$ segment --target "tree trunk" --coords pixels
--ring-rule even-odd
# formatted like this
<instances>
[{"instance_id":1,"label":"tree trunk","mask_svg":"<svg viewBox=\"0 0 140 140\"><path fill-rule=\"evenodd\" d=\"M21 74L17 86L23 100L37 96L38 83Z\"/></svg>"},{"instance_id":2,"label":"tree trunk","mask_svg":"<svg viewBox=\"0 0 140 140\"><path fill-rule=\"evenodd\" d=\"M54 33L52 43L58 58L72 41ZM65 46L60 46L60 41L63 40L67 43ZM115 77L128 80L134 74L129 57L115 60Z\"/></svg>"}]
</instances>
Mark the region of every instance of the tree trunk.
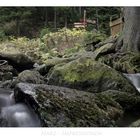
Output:
<instances>
[{"instance_id":1,"label":"tree trunk","mask_svg":"<svg viewBox=\"0 0 140 140\"><path fill-rule=\"evenodd\" d=\"M125 7L124 10L124 27L122 36L123 40L123 50L136 52L140 52L140 7Z\"/></svg>"},{"instance_id":2,"label":"tree trunk","mask_svg":"<svg viewBox=\"0 0 140 140\"><path fill-rule=\"evenodd\" d=\"M17 17L16 22L17 34L17 36L20 36L20 22L18 18Z\"/></svg>"},{"instance_id":3,"label":"tree trunk","mask_svg":"<svg viewBox=\"0 0 140 140\"><path fill-rule=\"evenodd\" d=\"M79 7L79 13L81 19L82 11L82 7Z\"/></svg>"},{"instance_id":4,"label":"tree trunk","mask_svg":"<svg viewBox=\"0 0 140 140\"><path fill-rule=\"evenodd\" d=\"M96 9L96 28L97 32L99 30L99 26L98 13L98 9Z\"/></svg>"},{"instance_id":5,"label":"tree trunk","mask_svg":"<svg viewBox=\"0 0 140 140\"><path fill-rule=\"evenodd\" d=\"M48 22L48 11L46 6L45 11L45 17L44 26L47 26Z\"/></svg>"},{"instance_id":6,"label":"tree trunk","mask_svg":"<svg viewBox=\"0 0 140 140\"><path fill-rule=\"evenodd\" d=\"M54 28L56 29L57 28L56 17L57 16L56 13L56 6L54 9Z\"/></svg>"},{"instance_id":7,"label":"tree trunk","mask_svg":"<svg viewBox=\"0 0 140 140\"><path fill-rule=\"evenodd\" d=\"M65 15L65 28L67 28L67 15Z\"/></svg>"}]
</instances>

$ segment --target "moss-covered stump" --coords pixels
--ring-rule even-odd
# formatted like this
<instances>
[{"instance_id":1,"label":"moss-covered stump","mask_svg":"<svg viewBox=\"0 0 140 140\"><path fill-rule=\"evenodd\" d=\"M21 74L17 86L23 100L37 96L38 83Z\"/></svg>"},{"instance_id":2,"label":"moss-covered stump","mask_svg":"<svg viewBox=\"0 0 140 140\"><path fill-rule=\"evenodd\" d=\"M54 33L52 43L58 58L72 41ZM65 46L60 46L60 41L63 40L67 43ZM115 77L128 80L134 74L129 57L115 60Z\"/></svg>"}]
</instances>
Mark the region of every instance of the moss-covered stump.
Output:
<instances>
[{"instance_id":1,"label":"moss-covered stump","mask_svg":"<svg viewBox=\"0 0 140 140\"><path fill-rule=\"evenodd\" d=\"M22 72L18 75L18 76L14 81L12 84L12 86L13 88L16 84L21 82L26 83L41 84L45 84L45 82L43 78L44 77L40 75L39 72L36 71L26 70Z\"/></svg>"},{"instance_id":2,"label":"moss-covered stump","mask_svg":"<svg viewBox=\"0 0 140 140\"><path fill-rule=\"evenodd\" d=\"M47 78L48 80L48 84L51 85L55 85L68 87L86 91L93 92L99 92L111 89L114 90L123 91L133 93L133 92L137 92L134 86L125 78L119 73L115 70L108 66L102 63L95 61L89 57L83 57L68 63L62 66L55 66L53 70L50 71Z\"/></svg>"},{"instance_id":3,"label":"moss-covered stump","mask_svg":"<svg viewBox=\"0 0 140 140\"><path fill-rule=\"evenodd\" d=\"M17 102L24 102L30 105L36 112L40 117L43 126L54 127L86 127L93 126L91 127L102 126L116 126L116 122L123 116L123 108L112 98L103 94L96 96L94 94L73 89L70 89L61 87L46 85L38 85L30 84L18 83L15 89L15 97Z\"/></svg>"}]
</instances>

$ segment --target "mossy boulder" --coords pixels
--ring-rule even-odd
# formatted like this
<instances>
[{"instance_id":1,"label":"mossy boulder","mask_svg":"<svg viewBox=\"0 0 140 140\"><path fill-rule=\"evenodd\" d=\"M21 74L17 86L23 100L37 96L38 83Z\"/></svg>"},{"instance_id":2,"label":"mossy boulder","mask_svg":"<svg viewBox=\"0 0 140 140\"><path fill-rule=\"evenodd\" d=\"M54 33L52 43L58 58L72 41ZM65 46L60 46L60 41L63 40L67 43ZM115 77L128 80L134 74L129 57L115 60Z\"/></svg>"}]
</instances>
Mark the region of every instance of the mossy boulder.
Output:
<instances>
[{"instance_id":1,"label":"mossy boulder","mask_svg":"<svg viewBox=\"0 0 140 140\"><path fill-rule=\"evenodd\" d=\"M42 121L42 126L55 127L95 127L112 126L116 126L116 122L123 116L123 108L112 98L103 94L96 96L94 94L87 92L80 91L73 89L66 88L48 85L40 85L30 84L20 83L16 85L15 92L15 97L17 102L24 102L30 105L35 111L39 116Z\"/></svg>"},{"instance_id":2,"label":"mossy boulder","mask_svg":"<svg viewBox=\"0 0 140 140\"><path fill-rule=\"evenodd\" d=\"M122 117L116 122L117 126L122 127L132 127L137 126L137 128L139 124L140 124L138 120L140 117L140 94L135 93L131 94L133 93L122 92L114 90L107 90L109 91L105 91L100 93L96 93L95 96L103 98L102 97L102 95L106 96L110 99L111 99L115 101L123 108L123 112L124 112Z\"/></svg>"},{"instance_id":3,"label":"mossy boulder","mask_svg":"<svg viewBox=\"0 0 140 140\"><path fill-rule=\"evenodd\" d=\"M44 77L40 75L39 72L36 71L26 70L22 72L18 75L18 76L14 81L12 84L12 88L13 87L18 83L22 82L27 83L42 84L46 83L45 82L43 78Z\"/></svg>"},{"instance_id":4,"label":"mossy boulder","mask_svg":"<svg viewBox=\"0 0 140 140\"><path fill-rule=\"evenodd\" d=\"M120 104L125 112L130 112L128 113L133 112L133 113L136 112L140 112L139 107L140 109L140 94L138 93L133 93L125 92L114 90L106 90L108 91L100 92L99 95L97 94L99 93L94 94L97 95L95 96L101 96L102 94L108 96L108 98L113 99Z\"/></svg>"},{"instance_id":5,"label":"mossy boulder","mask_svg":"<svg viewBox=\"0 0 140 140\"><path fill-rule=\"evenodd\" d=\"M133 92L137 92L134 86L120 73L108 66L102 63L98 62L93 59L89 57L82 57L78 59L70 62L62 66L55 66L53 70L50 71L47 77L49 86L50 85L55 85L68 87L86 91L93 92L99 92L111 89L113 90L117 90L122 91L133 93Z\"/></svg>"},{"instance_id":6,"label":"mossy boulder","mask_svg":"<svg viewBox=\"0 0 140 140\"><path fill-rule=\"evenodd\" d=\"M50 69L56 65L64 63L67 63L75 59L73 58L62 58L54 57L56 58L49 59L44 62L46 63L34 69L36 70L42 75L46 75L49 71Z\"/></svg>"},{"instance_id":7,"label":"mossy boulder","mask_svg":"<svg viewBox=\"0 0 140 140\"><path fill-rule=\"evenodd\" d=\"M0 59L2 59L7 60L9 64L13 66L16 70L21 71L26 70L24 69L29 69L33 68L33 64L34 64L33 60L31 60L28 56L24 55L26 54L18 53L13 52L15 53L7 52L0 52Z\"/></svg>"},{"instance_id":8,"label":"mossy boulder","mask_svg":"<svg viewBox=\"0 0 140 140\"><path fill-rule=\"evenodd\" d=\"M14 94L15 96L16 102L24 102L32 107L33 109L38 115L42 122L42 126L53 127L101 127L106 126L110 127L115 126L129 126L133 122L137 120L136 115L140 113L140 95L136 93L131 93L114 90L108 90L103 92L97 93L92 93L61 87L49 85L39 84L34 84L20 83L16 85ZM127 121L128 114L135 119Z\"/></svg>"},{"instance_id":9,"label":"mossy boulder","mask_svg":"<svg viewBox=\"0 0 140 140\"><path fill-rule=\"evenodd\" d=\"M34 69L38 71L40 71L38 72L42 75L44 75L48 74L49 70L55 66L58 65L62 65L66 63L68 63L79 58L84 57L82 56L93 57L94 58L93 52L80 52L76 53L69 55L66 56L66 55L62 58L55 57L51 59L46 60L44 64Z\"/></svg>"}]
</instances>

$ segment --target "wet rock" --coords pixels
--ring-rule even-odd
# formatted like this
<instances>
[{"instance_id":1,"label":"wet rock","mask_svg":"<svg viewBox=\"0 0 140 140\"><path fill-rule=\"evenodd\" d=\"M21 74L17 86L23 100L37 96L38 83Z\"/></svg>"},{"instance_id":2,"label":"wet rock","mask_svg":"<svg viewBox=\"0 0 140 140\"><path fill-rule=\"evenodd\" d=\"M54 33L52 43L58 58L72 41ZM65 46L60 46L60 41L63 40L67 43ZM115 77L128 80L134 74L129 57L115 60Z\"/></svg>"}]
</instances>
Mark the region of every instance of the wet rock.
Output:
<instances>
[{"instance_id":1,"label":"wet rock","mask_svg":"<svg viewBox=\"0 0 140 140\"><path fill-rule=\"evenodd\" d=\"M0 81L11 80L12 79L15 74L16 76L16 71L11 65L10 66L6 60L0 60Z\"/></svg>"},{"instance_id":2,"label":"wet rock","mask_svg":"<svg viewBox=\"0 0 140 140\"><path fill-rule=\"evenodd\" d=\"M27 83L42 84L46 83L45 82L43 78L39 73L40 72L28 70L24 70L26 71L21 72L18 76L14 81L12 84L12 88L13 87L18 83L22 82Z\"/></svg>"},{"instance_id":3,"label":"wet rock","mask_svg":"<svg viewBox=\"0 0 140 140\"><path fill-rule=\"evenodd\" d=\"M43 123L43 126L54 127L86 127L93 126L91 127L100 126L116 126L116 122L122 117L123 113L123 109L114 99L107 95L106 97L106 94L96 95L92 93L80 91L73 89L47 85L31 84L20 83L16 85L15 90L15 97L17 102L24 102L32 107L39 116Z\"/></svg>"},{"instance_id":4,"label":"wet rock","mask_svg":"<svg viewBox=\"0 0 140 140\"><path fill-rule=\"evenodd\" d=\"M121 105L121 106L126 113L128 113L128 111L130 115L130 113L132 114L136 113L140 113L140 109L139 111L140 105L140 95L139 93L123 92L115 90L108 90L103 92L102 91L99 95L100 97L100 95L104 95L108 96L108 98L112 99L112 98ZM98 95L98 94L97 92L96 95Z\"/></svg>"},{"instance_id":5,"label":"wet rock","mask_svg":"<svg viewBox=\"0 0 140 140\"><path fill-rule=\"evenodd\" d=\"M138 119L138 120L130 124L129 127L140 127L140 119Z\"/></svg>"},{"instance_id":6,"label":"wet rock","mask_svg":"<svg viewBox=\"0 0 140 140\"><path fill-rule=\"evenodd\" d=\"M2 81L9 80L13 78L13 74L10 72L5 73L1 72L0 73L0 81Z\"/></svg>"},{"instance_id":7,"label":"wet rock","mask_svg":"<svg viewBox=\"0 0 140 140\"><path fill-rule=\"evenodd\" d=\"M14 73L15 72L13 66L9 65L8 62L9 61L4 60L0 60L0 71L3 72L10 72Z\"/></svg>"},{"instance_id":8,"label":"wet rock","mask_svg":"<svg viewBox=\"0 0 140 140\"><path fill-rule=\"evenodd\" d=\"M13 67L19 71L22 71L26 69L30 69L34 67L33 66L34 62L27 56L21 53L10 53L6 52L5 54L5 52L1 52L0 55L0 59L2 59L7 60L9 64L13 66Z\"/></svg>"},{"instance_id":9,"label":"wet rock","mask_svg":"<svg viewBox=\"0 0 140 140\"><path fill-rule=\"evenodd\" d=\"M1 81L0 84L0 88L3 88L8 89L12 87L13 80L8 80L4 81Z\"/></svg>"},{"instance_id":10,"label":"wet rock","mask_svg":"<svg viewBox=\"0 0 140 140\"><path fill-rule=\"evenodd\" d=\"M98 62L93 59L89 57L82 57L78 59L70 62L62 66L55 66L53 70L50 71L47 77L49 86L50 85L54 85L68 87L81 90L92 92L99 92L111 89L113 90L117 90L122 91L133 93L137 92L134 86L120 73L108 66L102 63Z\"/></svg>"}]
</instances>

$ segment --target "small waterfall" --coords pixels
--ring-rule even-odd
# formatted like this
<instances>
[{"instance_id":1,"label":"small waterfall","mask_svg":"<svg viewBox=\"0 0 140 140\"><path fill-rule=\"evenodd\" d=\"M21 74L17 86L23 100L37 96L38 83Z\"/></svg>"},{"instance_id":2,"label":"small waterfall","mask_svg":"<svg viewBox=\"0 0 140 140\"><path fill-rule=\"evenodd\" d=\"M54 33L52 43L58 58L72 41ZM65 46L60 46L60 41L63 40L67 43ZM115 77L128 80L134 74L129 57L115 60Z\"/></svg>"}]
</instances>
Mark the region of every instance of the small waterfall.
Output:
<instances>
[{"instance_id":1,"label":"small waterfall","mask_svg":"<svg viewBox=\"0 0 140 140\"><path fill-rule=\"evenodd\" d=\"M5 119L7 122L7 126L12 127L17 127L15 126L20 127L35 127L40 126L40 124L39 120L36 115L35 113L30 110L29 109L25 104L17 104L7 107L3 107L1 113L1 117Z\"/></svg>"},{"instance_id":2,"label":"small waterfall","mask_svg":"<svg viewBox=\"0 0 140 140\"><path fill-rule=\"evenodd\" d=\"M0 107L10 106L11 105L15 104L14 95L14 93L12 91L0 89Z\"/></svg>"},{"instance_id":3,"label":"small waterfall","mask_svg":"<svg viewBox=\"0 0 140 140\"><path fill-rule=\"evenodd\" d=\"M135 73L137 74L124 74L124 76L130 80L132 84L136 87L136 88L140 93L140 73Z\"/></svg>"},{"instance_id":4,"label":"small waterfall","mask_svg":"<svg viewBox=\"0 0 140 140\"><path fill-rule=\"evenodd\" d=\"M31 108L26 105L22 103L20 103L16 104L14 98L14 93L10 91L2 89L0 89L0 111L1 109L0 116L0 126L13 127L37 127L41 126L40 123L40 121L38 117L33 111Z\"/></svg>"}]
</instances>

